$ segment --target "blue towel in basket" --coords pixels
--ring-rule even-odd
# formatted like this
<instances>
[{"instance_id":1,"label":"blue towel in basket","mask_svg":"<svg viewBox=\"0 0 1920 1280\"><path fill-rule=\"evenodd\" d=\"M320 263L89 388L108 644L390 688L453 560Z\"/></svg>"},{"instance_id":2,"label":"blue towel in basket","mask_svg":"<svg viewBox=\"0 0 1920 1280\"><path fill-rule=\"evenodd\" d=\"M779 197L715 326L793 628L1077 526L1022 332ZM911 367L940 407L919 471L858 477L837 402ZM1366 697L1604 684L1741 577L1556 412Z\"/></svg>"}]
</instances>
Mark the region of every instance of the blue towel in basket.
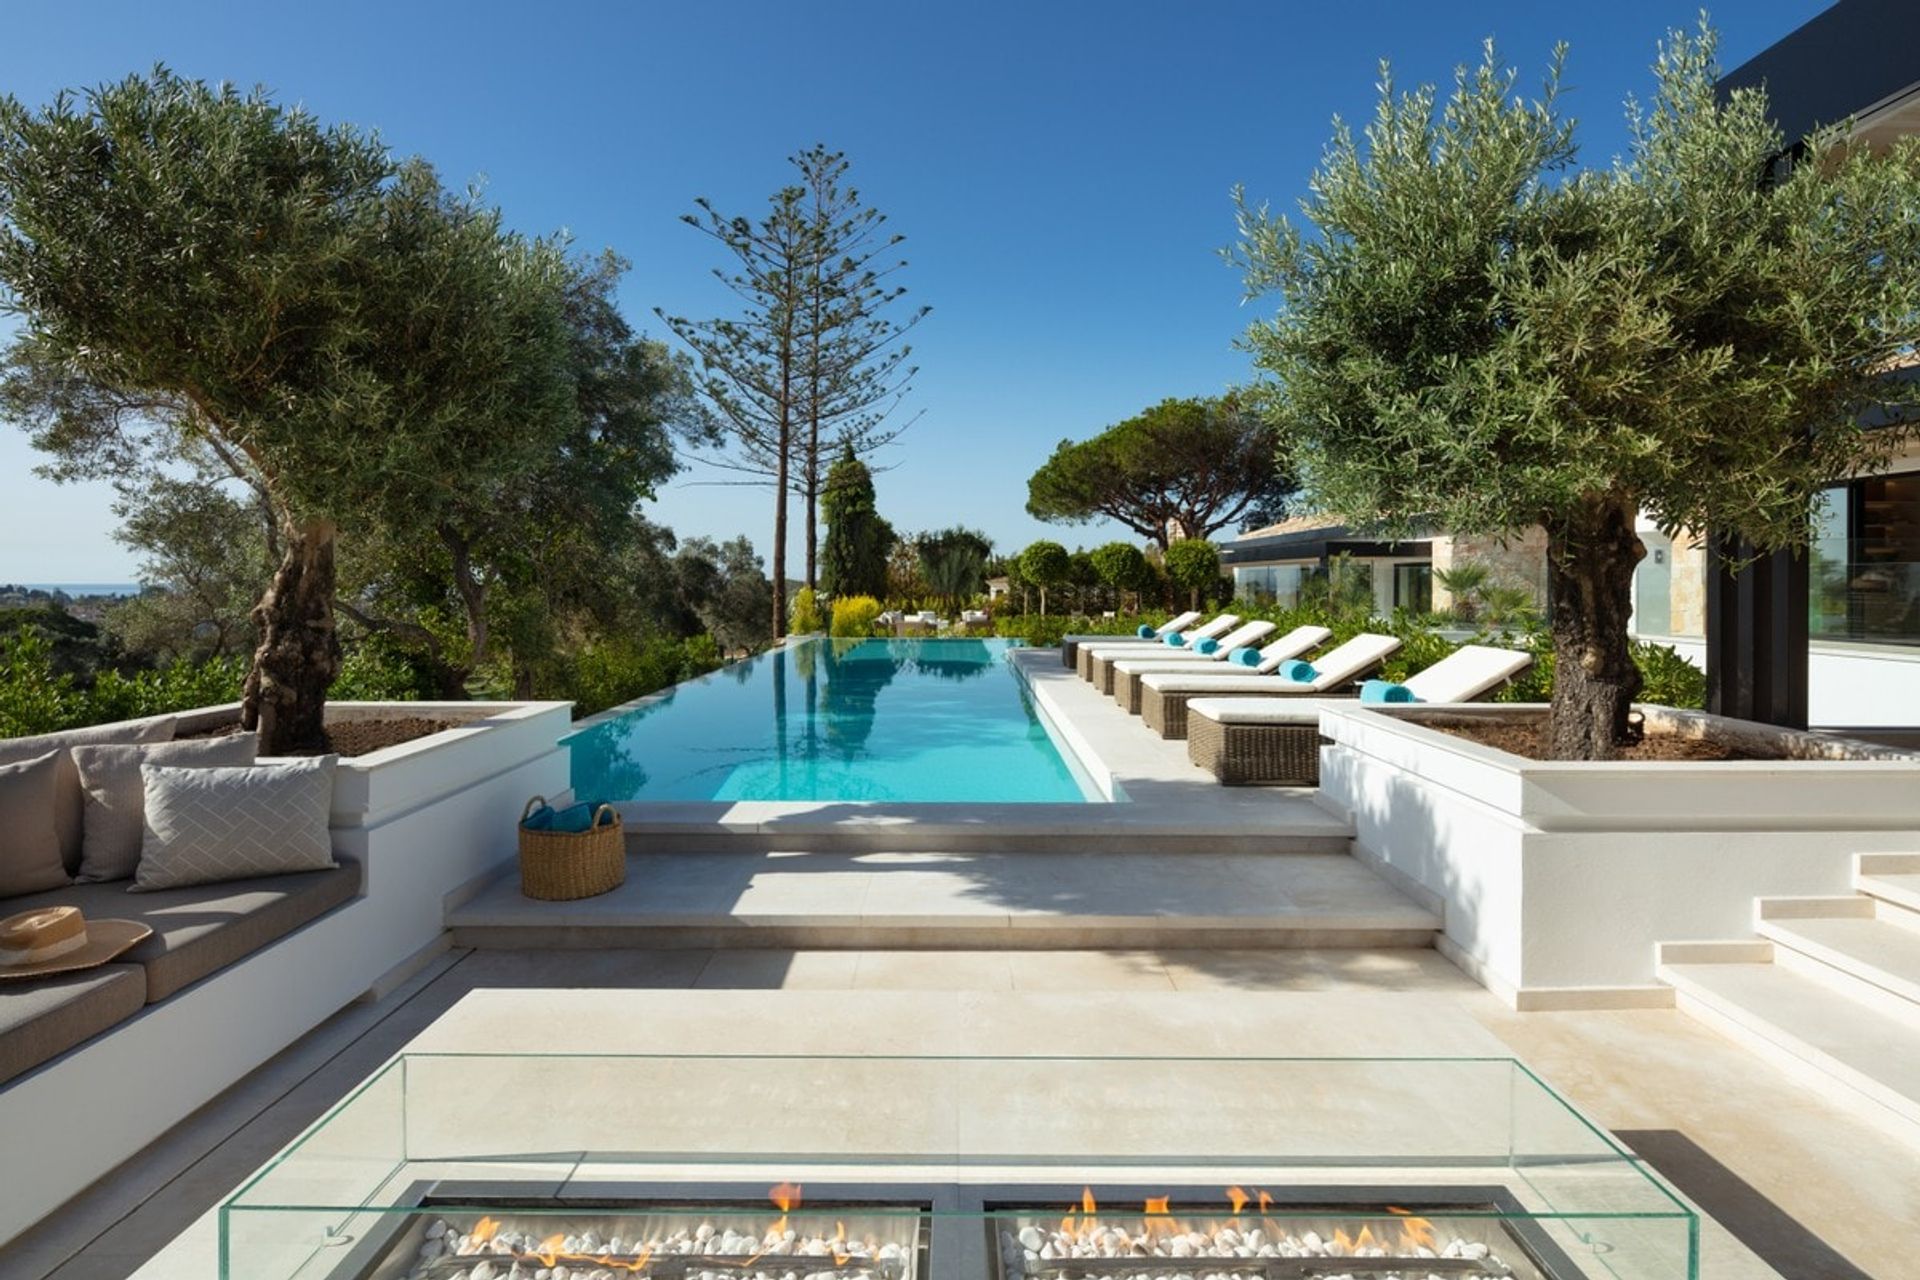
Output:
<instances>
[{"instance_id":1,"label":"blue towel in basket","mask_svg":"<svg viewBox=\"0 0 1920 1280\"><path fill-rule=\"evenodd\" d=\"M594 824L594 816L603 802L579 802L562 809L543 804L525 819L522 825L528 830L566 833L583 833L591 830Z\"/></svg>"}]
</instances>

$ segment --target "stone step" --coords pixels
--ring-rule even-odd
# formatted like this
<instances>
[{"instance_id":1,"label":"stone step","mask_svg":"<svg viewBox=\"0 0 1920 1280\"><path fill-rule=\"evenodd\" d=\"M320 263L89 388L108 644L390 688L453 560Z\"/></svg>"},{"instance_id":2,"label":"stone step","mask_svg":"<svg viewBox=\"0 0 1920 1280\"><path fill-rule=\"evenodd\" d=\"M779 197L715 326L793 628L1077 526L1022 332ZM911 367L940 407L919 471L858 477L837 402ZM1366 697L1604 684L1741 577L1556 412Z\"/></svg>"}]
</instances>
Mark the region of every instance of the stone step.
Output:
<instances>
[{"instance_id":1,"label":"stone step","mask_svg":"<svg viewBox=\"0 0 1920 1280\"><path fill-rule=\"evenodd\" d=\"M1320 806L1308 796L1268 792L1257 806L1221 804L1201 813L1188 808L1163 812L1151 805L793 805L789 814L763 803L730 815L723 806L696 804L631 806L623 816L629 853L908 852L1158 854L1345 854L1354 834L1351 821Z\"/></svg>"},{"instance_id":2,"label":"stone step","mask_svg":"<svg viewBox=\"0 0 1920 1280\"><path fill-rule=\"evenodd\" d=\"M516 873L508 873L447 914L456 947L745 947L938 949L1426 947L1442 922L1347 854L1193 854L1175 859L1146 854L906 852L780 853L672 852L629 856L627 882L606 895L569 902L539 902L521 896Z\"/></svg>"},{"instance_id":3,"label":"stone step","mask_svg":"<svg viewBox=\"0 0 1920 1280\"><path fill-rule=\"evenodd\" d=\"M1829 1098L1920 1147L1920 1028L1883 1016L1877 1008L1836 991L1832 986L1776 963L1672 963L1663 957L1657 975L1675 988L1678 1007L1744 1044Z\"/></svg>"},{"instance_id":4,"label":"stone step","mask_svg":"<svg viewBox=\"0 0 1920 1280\"><path fill-rule=\"evenodd\" d=\"M1857 857L1853 886L1861 892L1881 901L1909 911L1920 912L1920 855L1861 855Z\"/></svg>"},{"instance_id":5,"label":"stone step","mask_svg":"<svg viewBox=\"0 0 1920 1280\"><path fill-rule=\"evenodd\" d=\"M1873 915L1874 900L1863 897L1853 899L1867 910L1848 904L1846 914L1773 916L1766 914L1764 901L1756 932L1776 944L1775 962L1832 985L1854 997L1876 1004L1882 1011L1920 1026L1920 929Z\"/></svg>"}]
</instances>

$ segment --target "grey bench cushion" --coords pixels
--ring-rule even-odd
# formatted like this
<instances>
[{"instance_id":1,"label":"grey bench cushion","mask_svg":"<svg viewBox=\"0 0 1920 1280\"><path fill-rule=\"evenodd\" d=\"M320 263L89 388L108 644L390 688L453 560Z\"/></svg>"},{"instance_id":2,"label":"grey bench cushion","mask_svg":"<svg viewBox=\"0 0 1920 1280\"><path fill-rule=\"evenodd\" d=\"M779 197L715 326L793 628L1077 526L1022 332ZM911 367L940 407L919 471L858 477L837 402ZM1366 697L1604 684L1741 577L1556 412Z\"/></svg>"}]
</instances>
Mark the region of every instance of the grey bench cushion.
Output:
<instances>
[{"instance_id":1,"label":"grey bench cushion","mask_svg":"<svg viewBox=\"0 0 1920 1280\"><path fill-rule=\"evenodd\" d=\"M126 881L75 885L15 899L6 904L14 911L54 904L76 905L89 917L131 919L150 925L155 933L123 957L146 968L145 1000L156 1002L275 941L355 896L360 884L359 864L347 862L327 870L129 894Z\"/></svg>"},{"instance_id":2,"label":"grey bench cushion","mask_svg":"<svg viewBox=\"0 0 1920 1280\"><path fill-rule=\"evenodd\" d=\"M114 963L74 974L0 984L0 1083L19 1076L134 1015L146 1004L147 986L145 971L137 964Z\"/></svg>"}]
</instances>

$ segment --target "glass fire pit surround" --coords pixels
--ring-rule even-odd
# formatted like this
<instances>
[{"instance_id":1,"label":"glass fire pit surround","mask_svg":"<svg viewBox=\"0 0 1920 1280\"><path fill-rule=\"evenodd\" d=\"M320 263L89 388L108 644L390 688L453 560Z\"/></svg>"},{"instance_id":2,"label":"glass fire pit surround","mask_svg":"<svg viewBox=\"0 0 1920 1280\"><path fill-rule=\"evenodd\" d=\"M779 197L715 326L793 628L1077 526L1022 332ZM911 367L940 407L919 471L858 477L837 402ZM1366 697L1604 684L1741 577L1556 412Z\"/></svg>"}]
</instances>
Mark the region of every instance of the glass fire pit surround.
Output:
<instances>
[{"instance_id":1,"label":"glass fire pit surround","mask_svg":"<svg viewBox=\"0 0 1920 1280\"><path fill-rule=\"evenodd\" d=\"M1004 1058L404 1054L390 1062L243 1185L219 1210L222 1280L1285 1280L1600 1280L1697 1280L1697 1216L1635 1158L1512 1059L1372 1059Z\"/></svg>"}]
</instances>

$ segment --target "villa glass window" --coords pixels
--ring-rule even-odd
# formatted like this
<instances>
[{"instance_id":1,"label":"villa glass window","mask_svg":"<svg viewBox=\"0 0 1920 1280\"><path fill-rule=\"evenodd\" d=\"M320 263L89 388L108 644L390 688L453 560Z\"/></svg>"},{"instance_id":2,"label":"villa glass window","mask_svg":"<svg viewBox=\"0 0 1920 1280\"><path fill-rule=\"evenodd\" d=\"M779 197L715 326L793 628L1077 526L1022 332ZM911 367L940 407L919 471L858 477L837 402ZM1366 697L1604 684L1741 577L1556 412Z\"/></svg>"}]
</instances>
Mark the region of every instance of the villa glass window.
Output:
<instances>
[{"instance_id":1,"label":"villa glass window","mask_svg":"<svg viewBox=\"0 0 1920 1280\"><path fill-rule=\"evenodd\" d=\"M1920 472L1866 478L1827 488L1816 505L1810 556L1810 637L1816 639L1920 645Z\"/></svg>"},{"instance_id":2,"label":"villa glass window","mask_svg":"<svg viewBox=\"0 0 1920 1280\"><path fill-rule=\"evenodd\" d=\"M1432 611L1432 568L1429 562L1400 563L1394 566L1394 607L1414 613L1426 613Z\"/></svg>"}]
</instances>

